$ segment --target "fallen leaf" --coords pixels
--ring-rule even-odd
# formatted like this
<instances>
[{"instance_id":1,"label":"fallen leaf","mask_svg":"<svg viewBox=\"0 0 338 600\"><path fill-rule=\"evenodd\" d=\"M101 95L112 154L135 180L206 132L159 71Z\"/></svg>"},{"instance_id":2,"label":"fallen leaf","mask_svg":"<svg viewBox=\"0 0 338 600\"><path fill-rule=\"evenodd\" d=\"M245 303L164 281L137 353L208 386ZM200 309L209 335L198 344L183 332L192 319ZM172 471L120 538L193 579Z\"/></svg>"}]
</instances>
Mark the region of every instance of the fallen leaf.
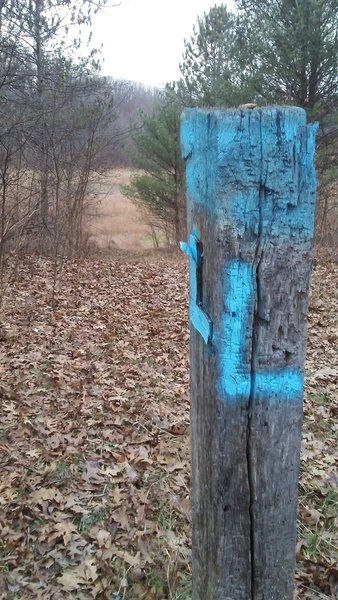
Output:
<instances>
[{"instance_id":1,"label":"fallen leaf","mask_svg":"<svg viewBox=\"0 0 338 600\"><path fill-rule=\"evenodd\" d=\"M141 565L142 563L140 552L139 552L134 556L129 553L130 552L113 547L114 554L122 559L131 566L134 567Z\"/></svg>"},{"instance_id":2,"label":"fallen leaf","mask_svg":"<svg viewBox=\"0 0 338 600\"><path fill-rule=\"evenodd\" d=\"M84 582L83 578L78 575L75 570L67 570L61 576L57 578L58 583L63 587L65 591L70 592L79 589Z\"/></svg>"},{"instance_id":3,"label":"fallen leaf","mask_svg":"<svg viewBox=\"0 0 338 600\"><path fill-rule=\"evenodd\" d=\"M54 529L56 533L60 536L62 536L64 544L68 544L72 538L72 534L77 532L77 528L73 523L65 521L66 522L57 523L54 525Z\"/></svg>"}]
</instances>

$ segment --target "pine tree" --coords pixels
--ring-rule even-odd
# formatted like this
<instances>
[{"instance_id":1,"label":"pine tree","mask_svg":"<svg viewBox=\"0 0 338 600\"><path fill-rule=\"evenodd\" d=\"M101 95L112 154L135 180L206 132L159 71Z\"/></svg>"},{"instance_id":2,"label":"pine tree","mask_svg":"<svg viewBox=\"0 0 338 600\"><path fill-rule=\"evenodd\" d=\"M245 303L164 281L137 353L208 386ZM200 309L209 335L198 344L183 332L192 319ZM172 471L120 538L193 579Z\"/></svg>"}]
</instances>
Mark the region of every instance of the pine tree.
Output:
<instances>
[{"instance_id":1,"label":"pine tree","mask_svg":"<svg viewBox=\"0 0 338 600\"><path fill-rule=\"evenodd\" d=\"M123 193L139 205L155 218L155 226L162 228L169 239L177 244L185 235L186 220L184 187L184 167L181 155L179 137L181 106L173 87L167 86L160 96L156 107L151 115L143 115L142 129L134 137L135 148L132 152L133 163L138 170L131 180L131 184L123 189Z\"/></svg>"},{"instance_id":2,"label":"pine tree","mask_svg":"<svg viewBox=\"0 0 338 600\"><path fill-rule=\"evenodd\" d=\"M240 23L238 36L241 48L241 67L247 78L251 80L258 97L268 102L289 102L316 112L318 106L328 106L337 100L338 86L338 0L238 0L237 4L240 12Z\"/></svg>"},{"instance_id":3,"label":"pine tree","mask_svg":"<svg viewBox=\"0 0 338 600\"><path fill-rule=\"evenodd\" d=\"M228 11L225 4L213 7L199 19L193 29L193 34L190 40L185 40L185 48L180 68L182 77L179 84L179 90L186 104L193 105L230 106L248 99L248 91L241 84L241 79L238 62L236 56L237 41L236 34L236 17Z\"/></svg>"}]
</instances>

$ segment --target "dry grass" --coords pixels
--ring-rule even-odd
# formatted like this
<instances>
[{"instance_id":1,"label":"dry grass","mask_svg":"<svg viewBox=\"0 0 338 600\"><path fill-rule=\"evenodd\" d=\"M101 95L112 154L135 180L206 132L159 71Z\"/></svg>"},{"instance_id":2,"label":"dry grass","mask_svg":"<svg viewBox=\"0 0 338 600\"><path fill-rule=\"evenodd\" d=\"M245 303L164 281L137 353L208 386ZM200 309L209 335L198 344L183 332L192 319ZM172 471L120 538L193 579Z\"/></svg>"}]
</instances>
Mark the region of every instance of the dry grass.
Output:
<instances>
[{"instance_id":1,"label":"dry grass","mask_svg":"<svg viewBox=\"0 0 338 600\"><path fill-rule=\"evenodd\" d=\"M128 184L130 179L130 171L123 169L117 169L110 172L92 185L91 192L95 195L96 201L95 205L91 210L90 224L88 228L91 238L100 249L105 249L118 246L117 247L123 250L142 250L153 247L150 228L141 212L132 202L122 195L120 190L120 186Z\"/></svg>"}]
</instances>

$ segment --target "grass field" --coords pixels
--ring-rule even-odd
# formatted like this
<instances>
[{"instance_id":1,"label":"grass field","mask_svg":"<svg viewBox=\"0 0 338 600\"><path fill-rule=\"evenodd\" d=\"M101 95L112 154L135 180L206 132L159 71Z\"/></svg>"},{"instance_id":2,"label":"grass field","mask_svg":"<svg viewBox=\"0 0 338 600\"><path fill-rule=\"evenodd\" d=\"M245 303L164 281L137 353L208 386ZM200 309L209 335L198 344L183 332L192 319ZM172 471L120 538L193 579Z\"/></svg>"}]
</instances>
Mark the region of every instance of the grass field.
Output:
<instances>
[{"instance_id":1,"label":"grass field","mask_svg":"<svg viewBox=\"0 0 338 600\"><path fill-rule=\"evenodd\" d=\"M150 228L142 212L129 200L121 192L120 187L129 183L130 177L130 171L123 169L116 169L108 173L93 185L91 191L95 196L95 203L90 211L91 215L89 230L92 241L101 249L108 249L116 246L123 250L142 250L150 248L153 246Z\"/></svg>"}]
</instances>

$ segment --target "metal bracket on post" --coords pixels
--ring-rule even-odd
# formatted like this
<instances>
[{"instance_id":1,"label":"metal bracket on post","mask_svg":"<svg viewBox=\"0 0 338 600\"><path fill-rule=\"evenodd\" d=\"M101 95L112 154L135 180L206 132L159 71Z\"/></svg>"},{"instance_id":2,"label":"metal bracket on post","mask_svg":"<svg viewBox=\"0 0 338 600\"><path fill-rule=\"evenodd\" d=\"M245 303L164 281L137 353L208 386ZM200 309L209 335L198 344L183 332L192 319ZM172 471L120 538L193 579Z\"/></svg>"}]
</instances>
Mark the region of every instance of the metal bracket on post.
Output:
<instances>
[{"instance_id":1,"label":"metal bracket on post","mask_svg":"<svg viewBox=\"0 0 338 600\"><path fill-rule=\"evenodd\" d=\"M199 238L195 233L189 234L189 243L184 242L180 242L180 248L189 258L190 293L189 313L190 321L203 338L206 344L210 343L212 336L212 322L206 313L203 309L203 245Z\"/></svg>"}]
</instances>

